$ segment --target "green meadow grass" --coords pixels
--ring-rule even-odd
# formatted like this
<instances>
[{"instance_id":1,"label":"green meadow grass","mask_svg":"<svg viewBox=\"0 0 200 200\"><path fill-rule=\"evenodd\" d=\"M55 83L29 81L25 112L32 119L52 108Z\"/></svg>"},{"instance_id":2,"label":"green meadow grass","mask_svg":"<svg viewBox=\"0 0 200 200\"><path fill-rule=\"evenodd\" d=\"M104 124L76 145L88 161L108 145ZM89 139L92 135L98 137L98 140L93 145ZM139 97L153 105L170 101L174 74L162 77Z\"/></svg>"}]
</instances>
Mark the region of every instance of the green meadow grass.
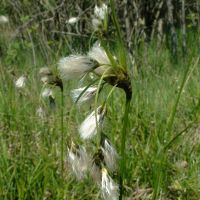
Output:
<instances>
[{"instance_id":1,"label":"green meadow grass","mask_svg":"<svg viewBox=\"0 0 200 200\"><path fill-rule=\"evenodd\" d=\"M181 199L196 200L200 199L200 86L200 65L198 61L199 52L195 40L190 42L188 49L187 56L178 58L178 62L174 63L167 47L158 48L153 42L140 48L135 57L135 64L133 68L129 69L132 81L133 95L129 112L129 117L126 148L127 158L127 169L125 175L125 199L160 199ZM54 88L56 104L54 109L50 109L48 101L42 99L40 95L42 88L38 74L39 68L44 66L45 61L38 57L35 67L27 51L27 56L22 54L23 62L17 61L17 66L5 59L0 64L0 171L0 199L10 200L15 199L23 200L28 199L44 200L53 199L96 200L101 199L100 191L89 177L79 182L72 174L67 162L67 146L69 137L80 143L78 127L87 114L93 110L94 104L79 107L73 105L69 95L71 89L79 86L77 81L64 82L64 171L62 177L60 161L60 143L61 137L60 122L61 96L59 88ZM109 137L119 152L120 148L120 135L122 128L122 120L124 109L124 94L122 90L116 89L107 102L108 109L105 126L103 130ZM26 87L20 90L15 87L15 81L21 74L26 74L28 78ZM39 118L36 111L41 105L45 111L44 119ZM102 102L109 92L111 87L99 94ZM91 152L95 149L88 143L88 148ZM51 63L57 63L56 59ZM115 173L113 178L117 180Z\"/></svg>"}]
</instances>

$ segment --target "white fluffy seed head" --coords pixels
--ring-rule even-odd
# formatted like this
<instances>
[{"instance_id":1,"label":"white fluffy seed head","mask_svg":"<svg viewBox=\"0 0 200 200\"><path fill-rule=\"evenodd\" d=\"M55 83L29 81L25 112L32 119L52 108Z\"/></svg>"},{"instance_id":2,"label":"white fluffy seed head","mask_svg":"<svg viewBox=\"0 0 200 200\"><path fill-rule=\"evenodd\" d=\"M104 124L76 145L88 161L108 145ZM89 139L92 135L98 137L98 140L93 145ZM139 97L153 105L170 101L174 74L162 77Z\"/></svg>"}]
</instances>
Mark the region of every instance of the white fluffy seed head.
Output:
<instances>
[{"instance_id":1,"label":"white fluffy seed head","mask_svg":"<svg viewBox=\"0 0 200 200\"><path fill-rule=\"evenodd\" d=\"M3 16L0 16L0 24L5 24L9 22L9 18L5 16L1 15Z\"/></svg>"},{"instance_id":2,"label":"white fluffy seed head","mask_svg":"<svg viewBox=\"0 0 200 200\"><path fill-rule=\"evenodd\" d=\"M108 56L107 55L105 51L100 45L99 43L95 43L91 49L88 53L88 56L92 59L96 61L99 65L99 67L98 67L94 70L96 74L101 75L103 75L104 72L110 68L111 68L111 63Z\"/></svg>"},{"instance_id":3,"label":"white fluffy seed head","mask_svg":"<svg viewBox=\"0 0 200 200\"><path fill-rule=\"evenodd\" d=\"M103 198L106 200L118 200L119 198L119 188L118 186L108 174L107 170L104 168L103 167L102 172L101 189Z\"/></svg>"},{"instance_id":4,"label":"white fluffy seed head","mask_svg":"<svg viewBox=\"0 0 200 200\"><path fill-rule=\"evenodd\" d=\"M116 150L115 149L107 138L103 139L103 140L101 148L103 153L105 163L109 170L113 172L114 171L117 169L117 161L119 157Z\"/></svg>"},{"instance_id":5,"label":"white fluffy seed head","mask_svg":"<svg viewBox=\"0 0 200 200\"><path fill-rule=\"evenodd\" d=\"M47 98L51 96L52 97L53 97L53 93L52 89L48 88L44 88L41 94L41 95L43 98Z\"/></svg>"},{"instance_id":6,"label":"white fluffy seed head","mask_svg":"<svg viewBox=\"0 0 200 200\"><path fill-rule=\"evenodd\" d=\"M66 23L70 24L74 24L78 22L79 20L79 18L77 17L73 17L69 18L67 21L66 19Z\"/></svg>"},{"instance_id":7,"label":"white fluffy seed head","mask_svg":"<svg viewBox=\"0 0 200 200\"><path fill-rule=\"evenodd\" d=\"M91 160L89 156L86 151L86 149L82 146L75 146L73 143L72 146L69 150L68 148L68 160L72 169L73 172L78 180L83 179L86 175L86 173L91 164Z\"/></svg>"},{"instance_id":8,"label":"white fluffy seed head","mask_svg":"<svg viewBox=\"0 0 200 200\"><path fill-rule=\"evenodd\" d=\"M99 63L101 65L111 65L110 61L105 51L100 45L97 41L97 44L96 42L88 53L88 56Z\"/></svg>"},{"instance_id":9,"label":"white fluffy seed head","mask_svg":"<svg viewBox=\"0 0 200 200\"><path fill-rule=\"evenodd\" d=\"M100 19L103 20L104 20L108 12L108 8L106 4L103 3L99 8L96 4L94 10L94 12L95 16Z\"/></svg>"},{"instance_id":10,"label":"white fluffy seed head","mask_svg":"<svg viewBox=\"0 0 200 200\"><path fill-rule=\"evenodd\" d=\"M96 135L97 131L97 126L100 130L101 129L103 124L103 120L105 115L106 109L101 106L97 108L97 116L95 116L95 111L94 111L89 115L86 118L82 123L80 126L79 131L80 135L82 139L89 139Z\"/></svg>"},{"instance_id":11,"label":"white fluffy seed head","mask_svg":"<svg viewBox=\"0 0 200 200\"><path fill-rule=\"evenodd\" d=\"M25 87L26 83L26 77L24 75L20 76L16 81L15 84L16 88L20 89Z\"/></svg>"},{"instance_id":12,"label":"white fluffy seed head","mask_svg":"<svg viewBox=\"0 0 200 200\"><path fill-rule=\"evenodd\" d=\"M92 62L88 56L78 55L70 55L70 56L63 58L61 58L58 64L58 69L60 73L61 78L66 80L75 79L73 78L78 78L88 72L94 67L94 63Z\"/></svg>"},{"instance_id":13,"label":"white fluffy seed head","mask_svg":"<svg viewBox=\"0 0 200 200\"><path fill-rule=\"evenodd\" d=\"M97 89L97 87L88 87L86 90L86 87L82 87L82 88L75 89L71 91L71 96L74 102L76 102L80 105L86 102L90 102L88 101L92 100L96 93Z\"/></svg>"}]
</instances>

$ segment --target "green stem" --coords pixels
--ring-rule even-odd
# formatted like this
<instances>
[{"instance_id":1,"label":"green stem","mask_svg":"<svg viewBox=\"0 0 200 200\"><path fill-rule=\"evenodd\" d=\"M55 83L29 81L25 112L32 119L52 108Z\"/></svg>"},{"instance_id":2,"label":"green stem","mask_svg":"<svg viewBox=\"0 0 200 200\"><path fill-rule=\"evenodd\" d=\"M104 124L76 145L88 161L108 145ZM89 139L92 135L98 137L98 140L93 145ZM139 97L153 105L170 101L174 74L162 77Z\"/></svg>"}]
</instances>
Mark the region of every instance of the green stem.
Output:
<instances>
[{"instance_id":1,"label":"green stem","mask_svg":"<svg viewBox=\"0 0 200 200\"><path fill-rule=\"evenodd\" d=\"M121 136L121 153L120 168L119 185L120 189L120 193L119 200L122 200L123 194L123 184L125 175L126 167L126 154L125 150L126 144L126 137L128 122L128 117L130 106L130 99L128 98L126 98L125 113L124 111L123 122L123 126Z\"/></svg>"},{"instance_id":2,"label":"green stem","mask_svg":"<svg viewBox=\"0 0 200 200\"><path fill-rule=\"evenodd\" d=\"M64 97L63 90L61 90L61 103L60 114L60 118L61 122L60 120L61 125L60 123L61 129L61 139L60 143L61 159L61 175L63 179L64 164L64 128L63 123L64 125L63 121L63 117L64 113L63 115L64 101Z\"/></svg>"}]
</instances>

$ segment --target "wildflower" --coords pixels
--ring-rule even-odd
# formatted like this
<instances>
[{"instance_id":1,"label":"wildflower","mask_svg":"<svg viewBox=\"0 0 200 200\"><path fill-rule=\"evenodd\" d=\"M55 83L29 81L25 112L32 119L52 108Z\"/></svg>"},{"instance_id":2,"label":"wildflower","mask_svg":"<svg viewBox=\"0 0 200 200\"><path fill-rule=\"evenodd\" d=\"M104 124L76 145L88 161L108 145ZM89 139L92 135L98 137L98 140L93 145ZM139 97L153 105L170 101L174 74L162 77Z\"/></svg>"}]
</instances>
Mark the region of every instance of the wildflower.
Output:
<instances>
[{"instance_id":1,"label":"wildflower","mask_svg":"<svg viewBox=\"0 0 200 200\"><path fill-rule=\"evenodd\" d=\"M80 104L90 101L94 96L97 90L97 87L84 87L76 89L75 89L71 91L71 96L74 102L78 102L78 104Z\"/></svg>"},{"instance_id":2,"label":"wildflower","mask_svg":"<svg viewBox=\"0 0 200 200\"><path fill-rule=\"evenodd\" d=\"M101 7L98 7L96 4L94 11L95 16L100 19L103 20L104 20L105 16L106 17L108 10L108 9L107 5L103 3Z\"/></svg>"},{"instance_id":3,"label":"wildflower","mask_svg":"<svg viewBox=\"0 0 200 200\"><path fill-rule=\"evenodd\" d=\"M107 170L104 168L103 167L102 172L101 187L102 195L105 200L118 200L119 198L119 188L118 186L112 179L108 174Z\"/></svg>"},{"instance_id":4,"label":"wildflower","mask_svg":"<svg viewBox=\"0 0 200 200\"><path fill-rule=\"evenodd\" d=\"M1 17L0 15L0 24L5 24L9 22L9 21L8 17L2 15Z\"/></svg>"},{"instance_id":5,"label":"wildflower","mask_svg":"<svg viewBox=\"0 0 200 200\"><path fill-rule=\"evenodd\" d=\"M119 156L118 155L114 147L113 147L108 139L104 137L101 142L103 144L101 144L102 146L101 147L106 165L110 171L115 171L117 167L117 160Z\"/></svg>"},{"instance_id":6,"label":"wildflower","mask_svg":"<svg viewBox=\"0 0 200 200\"><path fill-rule=\"evenodd\" d=\"M79 18L77 17L71 17L70 19L66 20L66 23L71 24L73 24L79 21Z\"/></svg>"},{"instance_id":7,"label":"wildflower","mask_svg":"<svg viewBox=\"0 0 200 200\"><path fill-rule=\"evenodd\" d=\"M111 69L111 63L105 51L100 45L99 43L96 43L88 53L88 56L92 59L96 61L99 65L99 67L97 67L94 71L96 74L101 76L106 70L110 71Z\"/></svg>"},{"instance_id":8,"label":"wildflower","mask_svg":"<svg viewBox=\"0 0 200 200\"><path fill-rule=\"evenodd\" d=\"M24 88L26 84L26 77L23 75L21 76L16 80L15 84L16 88L21 89L19 88Z\"/></svg>"},{"instance_id":9,"label":"wildflower","mask_svg":"<svg viewBox=\"0 0 200 200\"><path fill-rule=\"evenodd\" d=\"M95 116L95 111L94 111L88 116L86 118L82 123L79 129L79 132L82 139L89 139L95 135L96 135L97 131L97 127L100 128L102 128L103 121L106 111L105 107L100 106L100 107L97 108L97 112L96 115L98 116Z\"/></svg>"},{"instance_id":10,"label":"wildflower","mask_svg":"<svg viewBox=\"0 0 200 200\"><path fill-rule=\"evenodd\" d=\"M94 64L89 58L89 57L81 55L70 55L70 56L63 58L61 58L58 64L58 69L60 73L61 77L62 78L66 80L67 80L79 77L90 71L94 66Z\"/></svg>"},{"instance_id":11,"label":"wildflower","mask_svg":"<svg viewBox=\"0 0 200 200\"><path fill-rule=\"evenodd\" d=\"M80 180L86 176L86 172L88 169L90 164L90 160L89 156L86 151L86 149L82 146L76 146L73 142L70 149L68 149L68 156L69 164L70 162L74 175L75 173L76 178Z\"/></svg>"},{"instance_id":12,"label":"wildflower","mask_svg":"<svg viewBox=\"0 0 200 200\"><path fill-rule=\"evenodd\" d=\"M49 96L53 97L53 92L50 88L47 88L43 89L43 90L41 94L42 97L44 98L51 97Z\"/></svg>"}]
</instances>

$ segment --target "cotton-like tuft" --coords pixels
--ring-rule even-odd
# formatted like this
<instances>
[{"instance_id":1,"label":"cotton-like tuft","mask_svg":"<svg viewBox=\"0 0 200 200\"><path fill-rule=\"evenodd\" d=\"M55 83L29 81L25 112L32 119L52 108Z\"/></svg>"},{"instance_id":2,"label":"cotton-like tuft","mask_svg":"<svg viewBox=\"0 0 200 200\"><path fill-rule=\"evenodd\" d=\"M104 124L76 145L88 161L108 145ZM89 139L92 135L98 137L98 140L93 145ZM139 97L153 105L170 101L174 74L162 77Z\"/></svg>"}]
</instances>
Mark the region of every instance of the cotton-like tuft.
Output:
<instances>
[{"instance_id":1,"label":"cotton-like tuft","mask_svg":"<svg viewBox=\"0 0 200 200\"><path fill-rule=\"evenodd\" d=\"M97 87L91 87L85 88L87 87L83 87L81 88L75 89L71 91L71 96L74 102L76 102L80 105L86 102L88 102L95 96L97 89Z\"/></svg>"},{"instance_id":2,"label":"cotton-like tuft","mask_svg":"<svg viewBox=\"0 0 200 200\"><path fill-rule=\"evenodd\" d=\"M119 187L108 174L107 170L104 167L102 170L102 176L101 187L102 195L105 200L118 200L119 198Z\"/></svg>"},{"instance_id":3,"label":"cotton-like tuft","mask_svg":"<svg viewBox=\"0 0 200 200\"><path fill-rule=\"evenodd\" d=\"M70 55L70 56L63 58L61 58L58 64L58 68L60 75L62 79L68 80L76 78L80 78L82 76L86 73L90 71L91 71L94 66L94 64L90 59L88 56L78 55Z\"/></svg>"},{"instance_id":4,"label":"cotton-like tuft","mask_svg":"<svg viewBox=\"0 0 200 200\"><path fill-rule=\"evenodd\" d=\"M21 76L16 80L15 84L16 88L21 89L19 88L24 88L26 84L26 77L23 75Z\"/></svg>"},{"instance_id":5,"label":"cotton-like tuft","mask_svg":"<svg viewBox=\"0 0 200 200\"><path fill-rule=\"evenodd\" d=\"M97 125L100 130L102 127L103 122L105 114L105 108L104 108L101 106L97 108L97 116L95 116L95 111L94 111L89 115L86 118L82 123L79 129L79 132L82 139L89 139L96 135L97 131Z\"/></svg>"}]
</instances>

